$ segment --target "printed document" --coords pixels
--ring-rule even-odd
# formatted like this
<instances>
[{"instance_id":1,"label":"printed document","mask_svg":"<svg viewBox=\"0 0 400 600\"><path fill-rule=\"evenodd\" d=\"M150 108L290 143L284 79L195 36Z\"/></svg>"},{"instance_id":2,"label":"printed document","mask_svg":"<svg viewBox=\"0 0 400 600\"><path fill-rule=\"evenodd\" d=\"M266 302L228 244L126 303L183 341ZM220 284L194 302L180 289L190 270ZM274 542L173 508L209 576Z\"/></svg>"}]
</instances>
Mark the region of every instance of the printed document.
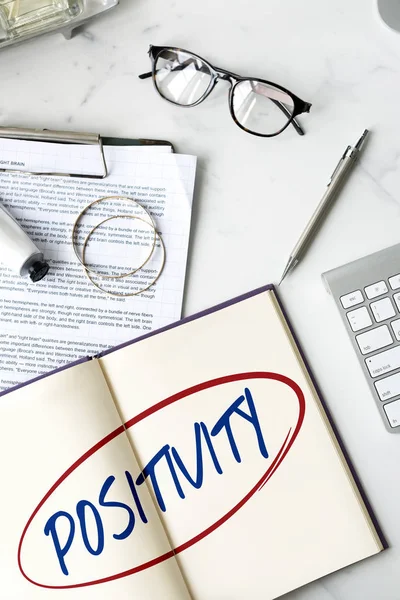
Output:
<instances>
[{"instance_id":1,"label":"printed document","mask_svg":"<svg viewBox=\"0 0 400 600\"><path fill-rule=\"evenodd\" d=\"M6 389L82 357L95 355L106 349L164 326L180 318L182 305L196 164L196 157L172 154L169 147L111 147L104 147L110 175L103 180L61 176L30 175L17 171L0 173L0 202L12 214L43 253L50 266L49 274L39 283L32 283L29 278L22 277L0 264L0 390ZM9 140L0 141L0 168L58 172L61 162L66 171L91 173L101 172L99 149L95 146L78 146ZM93 226L113 214L114 218L97 230L87 248L86 259L96 272L112 275L129 272L142 264L154 245L153 258L132 278L133 284L124 279L105 279L94 276L93 281L110 292L124 294L116 297L99 291L89 280L72 249L72 227L79 213L94 200L112 196L132 197L151 214L157 231L165 246L166 257L164 270L156 283L152 283L162 265L162 251L160 239L151 226L146 225L147 215L138 206L119 199L97 205L82 226L77 239L82 251L82 243ZM118 221L118 215L130 212L138 217ZM143 289L147 284L149 288L136 296L124 296L128 292Z\"/></svg>"}]
</instances>

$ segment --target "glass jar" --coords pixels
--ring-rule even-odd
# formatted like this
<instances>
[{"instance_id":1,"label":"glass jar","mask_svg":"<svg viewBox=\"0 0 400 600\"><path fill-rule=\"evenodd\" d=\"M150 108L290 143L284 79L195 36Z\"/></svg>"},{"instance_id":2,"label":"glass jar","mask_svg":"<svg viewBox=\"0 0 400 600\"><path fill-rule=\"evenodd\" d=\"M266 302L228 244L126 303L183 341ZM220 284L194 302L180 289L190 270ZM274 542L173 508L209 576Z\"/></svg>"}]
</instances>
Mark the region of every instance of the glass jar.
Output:
<instances>
[{"instance_id":1,"label":"glass jar","mask_svg":"<svg viewBox=\"0 0 400 600\"><path fill-rule=\"evenodd\" d=\"M31 36L44 31L65 25L77 17L83 12L85 0L0 0L0 41L16 39L27 36Z\"/></svg>"}]
</instances>

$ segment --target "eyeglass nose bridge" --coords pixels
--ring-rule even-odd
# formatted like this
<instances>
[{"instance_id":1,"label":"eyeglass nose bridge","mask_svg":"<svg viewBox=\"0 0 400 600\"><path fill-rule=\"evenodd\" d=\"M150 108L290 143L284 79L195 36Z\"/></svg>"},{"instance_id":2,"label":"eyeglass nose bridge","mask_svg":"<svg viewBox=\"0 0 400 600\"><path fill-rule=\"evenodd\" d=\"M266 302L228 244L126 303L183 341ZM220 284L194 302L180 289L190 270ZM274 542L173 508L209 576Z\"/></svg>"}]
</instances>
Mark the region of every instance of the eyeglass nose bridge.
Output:
<instances>
[{"instance_id":1,"label":"eyeglass nose bridge","mask_svg":"<svg viewBox=\"0 0 400 600\"><path fill-rule=\"evenodd\" d=\"M217 74L215 78L215 82L214 85L216 85L219 81L223 81L228 83L231 91L235 83L235 81L231 75L227 73L217 71Z\"/></svg>"},{"instance_id":2,"label":"eyeglass nose bridge","mask_svg":"<svg viewBox=\"0 0 400 600\"><path fill-rule=\"evenodd\" d=\"M217 82L218 80L227 81L230 85L232 88L236 80L233 74L226 70L221 68L215 67L215 71L217 75L216 80Z\"/></svg>"}]
</instances>

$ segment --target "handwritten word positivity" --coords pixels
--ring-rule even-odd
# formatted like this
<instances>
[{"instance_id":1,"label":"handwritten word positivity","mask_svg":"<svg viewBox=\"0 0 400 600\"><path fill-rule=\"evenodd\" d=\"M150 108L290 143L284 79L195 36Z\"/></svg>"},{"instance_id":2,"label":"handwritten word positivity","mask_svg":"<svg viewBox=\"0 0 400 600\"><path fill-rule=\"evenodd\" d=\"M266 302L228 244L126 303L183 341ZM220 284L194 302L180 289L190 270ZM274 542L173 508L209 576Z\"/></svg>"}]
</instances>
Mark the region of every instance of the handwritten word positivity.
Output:
<instances>
[{"instance_id":1,"label":"handwritten word positivity","mask_svg":"<svg viewBox=\"0 0 400 600\"><path fill-rule=\"evenodd\" d=\"M110 499L110 495L117 478L109 473L100 489L96 498L85 498L78 501L73 514L64 510L57 511L45 522L44 533L49 539L56 554L59 567L64 576L69 576L68 561L68 554L75 543L83 543L85 549L92 557L101 555L111 540L123 540L134 534L135 526L139 521L149 525L149 518L140 499L140 489L146 482L150 485L159 508L163 512L169 511L158 470L163 469L163 480L165 484L165 468L170 478L169 487L172 483L178 498L185 500L184 482L197 490L210 483L210 469L206 474L204 468L205 458L209 461L217 474L224 476L224 461L233 459L237 463L241 463L241 441L233 431L243 431L243 427L237 428L238 421L246 425L246 448L249 443L249 433L255 450L263 459L268 459L269 455L251 391L247 386L242 393L222 414L212 426L203 422L194 422L195 472L190 472L187 466L187 457L183 456L174 445L168 444L161 447L147 463L140 474L136 476L126 470L124 476L131 501L129 505L125 502ZM110 511L121 511L125 513L127 523L124 530L108 531L104 521L111 522L105 515ZM224 458L218 456L215 441L223 435L228 442L229 453L224 452Z\"/></svg>"}]
</instances>

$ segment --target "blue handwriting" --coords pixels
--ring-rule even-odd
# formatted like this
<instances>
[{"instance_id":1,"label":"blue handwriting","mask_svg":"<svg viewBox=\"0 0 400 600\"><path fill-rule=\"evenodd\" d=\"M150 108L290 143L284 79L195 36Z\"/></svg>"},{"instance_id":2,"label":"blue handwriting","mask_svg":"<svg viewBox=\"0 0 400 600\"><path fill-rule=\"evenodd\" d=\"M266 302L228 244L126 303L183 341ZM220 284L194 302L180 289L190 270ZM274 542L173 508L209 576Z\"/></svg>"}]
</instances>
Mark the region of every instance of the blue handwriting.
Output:
<instances>
[{"instance_id":1,"label":"blue handwriting","mask_svg":"<svg viewBox=\"0 0 400 600\"><path fill-rule=\"evenodd\" d=\"M184 481L197 490L203 486L205 480L204 465L206 454L211 460L212 466L219 475L224 474L213 443L213 438L225 436L234 460L240 464L242 460L234 430L239 418L249 423L253 428L258 450L266 460L269 456L263 436L254 401L249 388L245 388L244 393L228 407L210 430L204 422L194 422L195 469L191 474L176 447L166 444L149 460L136 480L129 471L125 471L126 484L132 498L131 505L109 498L116 477L111 475L103 482L96 504L84 498L78 501L75 509L76 517L65 511L58 511L49 518L44 527L44 534L50 538L62 573L68 577L69 573L66 563L66 558L75 540L75 536L80 534L81 540L87 552L93 556L99 556L104 550L107 539L105 534L102 516L104 510L115 510L124 511L126 518L126 527L121 531L113 532L111 537L116 540L124 540L132 534L138 521L147 524L148 520L139 493L140 487L148 480L159 508L164 513L167 509L166 501L163 494L162 483L165 479L165 467L170 475L178 496L185 500ZM164 476L160 477L160 467ZM69 532L65 534L66 524Z\"/></svg>"}]
</instances>

